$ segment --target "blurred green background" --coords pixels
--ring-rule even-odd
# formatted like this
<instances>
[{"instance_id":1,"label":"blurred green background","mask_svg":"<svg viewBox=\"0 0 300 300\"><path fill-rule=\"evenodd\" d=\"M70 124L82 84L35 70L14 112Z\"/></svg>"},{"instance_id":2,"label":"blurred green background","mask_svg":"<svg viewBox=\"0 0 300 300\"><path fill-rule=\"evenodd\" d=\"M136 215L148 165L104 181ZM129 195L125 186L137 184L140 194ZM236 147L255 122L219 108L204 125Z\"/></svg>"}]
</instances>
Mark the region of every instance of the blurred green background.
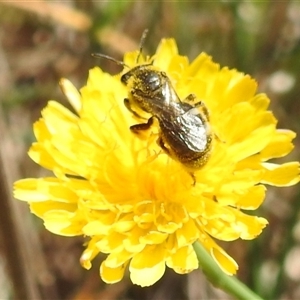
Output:
<instances>
[{"instance_id":1,"label":"blurred green background","mask_svg":"<svg viewBox=\"0 0 300 300\"><path fill-rule=\"evenodd\" d=\"M128 279L114 285L105 285L98 276L99 258L94 261L94 267L89 271L82 269L79 262L84 240L80 238L65 238L53 235L44 229L41 221L30 214L27 205L11 200L11 183L18 178L45 176L46 172L29 159L26 152L33 141L32 124L39 118L41 110L51 98L69 106L58 86L59 79L66 76L79 88L85 84L90 68L99 64L106 72L115 73L121 71L119 66L109 61L92 58L91 53L103 53L121 60L124 53L138 48L140 37L145 28L150 29L142 51L147 54L153 54L162 37L175 37L180 53L193 59L204 50L220 65L235 68L256 78L259 84L259 91L267 93L271 100L271 108L278 120L278 127L300 132L300 1L144 1L33 1L0 1L0 147L2 160L0 197L1 209L4 216L0 218L0 299L18 299L18 294L39 299L192 299L232 299L228 295L214 288L198 270L182 277L169 270L160 282L151 287L143 289L132 285ZM221 244L238 263L240 268L238 276L244 283L265 299L300 299L300 207L299 186L291 188L269 188L266 201L257 214L268 219L270 224L259 238L253 241L239 241ZM299 138L295 139L295 149L286 160L299 160ZM4 222L5 215L11 216L11 223ZM22 245L14 244L14 234ZM24 262L17 262L18 251ZM21 281L17 285L13 278Z\"/></svg>"}]
</instances>

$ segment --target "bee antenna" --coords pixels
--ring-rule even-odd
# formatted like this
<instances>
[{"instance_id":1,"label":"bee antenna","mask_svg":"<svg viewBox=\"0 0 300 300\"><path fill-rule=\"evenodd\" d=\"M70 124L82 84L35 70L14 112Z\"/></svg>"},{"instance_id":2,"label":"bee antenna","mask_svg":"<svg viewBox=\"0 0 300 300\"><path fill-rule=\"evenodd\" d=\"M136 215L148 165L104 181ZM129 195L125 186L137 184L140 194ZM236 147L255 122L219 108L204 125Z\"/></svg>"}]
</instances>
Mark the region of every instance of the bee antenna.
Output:
<instances>
[{"instance_id":1,"label":"bee antenna","mask_svg":"<svg viewBox=\"0 0 300 300\"><path fill-rule=\"evenodd\" d=\"M114 58L110 56L100 53L92 53L91 55L96 58L104 58L111 61L115 62L115 63L124 67L130 68L125 64L125 63Z\"/></svg>"},{"instance_id":2,"label":"bee antenna","mask_svg":"<svg viewBox=\"0 0 300 300\"><path fill-rule=\"evenodd\" d=\"M143 32L143 33L140 40L139 51L136 61L137 64L142 53L142 51L144 44L146 38L149 30L146 28Z\"/></svg>"}]
</instances>

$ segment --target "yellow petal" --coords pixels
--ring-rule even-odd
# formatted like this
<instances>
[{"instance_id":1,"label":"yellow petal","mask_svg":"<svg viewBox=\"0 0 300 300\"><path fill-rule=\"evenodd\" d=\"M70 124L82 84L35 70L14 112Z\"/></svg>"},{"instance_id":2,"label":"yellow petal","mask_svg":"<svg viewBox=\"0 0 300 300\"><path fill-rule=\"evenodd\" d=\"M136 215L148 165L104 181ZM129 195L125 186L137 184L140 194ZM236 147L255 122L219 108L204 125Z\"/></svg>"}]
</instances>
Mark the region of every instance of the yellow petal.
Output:
<instances>
[{"instance_id":1,"label":"yellow petal","mask_svg":"<svg viewBox=\"0 0 300 300\"><path fill-rule=\"evenodd\" d=\"M82 235L82 228L85 223L80 216L77 216L77 214L66 210L59 210L55 209L57 210L50 210L44 213L43 217L44 219L44 224L47 229L52 232L56 234L59 234L65 236L73 236ZM34 210L31 205L32 210L35 211Z\"/></svg>"},{"instance_id":2,"label":"yellow petal","mask_svg":"<svg viewBox=\"0 0 300 300\"><path fill-rule=\"evenodd\" d=\"M224 250L218 247L219 248L212 248L210 253L211 253L212 256L218 264L221 269L228 275L232 275L236 274L237 270L238 270L238 266L234 259L229 256Z\"/></svg>"},{"instance_id":3,"label":"yellow petal","mask_svg":"<svg viewBox=\"0 0 300 300\"><path fill-rule=\"evenodd\" d=\"M80 258L80 262L83 267L88 270L92 267L91 261L97 254L98 256L99 251L95 245L97 239L93 238L87 243L87 246Z\"/></svg>"},{"instance_id":4,"label":"yellow petal","mask_svg":"<svg viewBox=\"0 0 300 300\"><path fill-rule=\"evenodd\" d=\"M159 45L157 49L156 54L154 61L154 65L159 67L162 71L163 70L167 71L171 60L178 53L177 46L174 39L163 39Z\"/></svg>"},{"instance_id":5,"label":"yellow petal","mask_svg":"<svg viewBox=\"0 0 300 300\"><path fill-rule=\"evenodd\" d=\"M167 266L174 269L178 274L185 274L190 272L198 268L199 264L196 254L191 244L187 246L179 249L167 259Z\"/></svg>"},{"instance_id":6,"label":"yellow petal","mask_svg":"<svg viewBox=\"0 0 300 300\"><path fill-rule=\"evenodd\" d=\"M123 278L126 267L126 265L125 264L120 266L116 268L111 268L107 266L106 265L106 261L103 261L100 267L100 275L104 282L111 284L119 282Z\"/></svg>"},{"instance_id":7,"label":"yellow petal","mask_svg":"<svg viewBox=\"0 0 300 300\"><path fill-rule=\"evenodd\" d=\"M288 130L276 130L276 134L274 134L271 140L265 148L260 152L260 156L265 160L267 160L273 158L282 157L286 155L290 152L291 152L294 147L291 141L295 138L296 134L292 131Z\"/></svg>"},{"instance_id":8,"label":"yellow petal","mask_svg":"<svg viewBox=\"0 0 300 300\"><path fill-rule=\"evenodd\" d=\"M132 282L133 283L138 285L142 287L146 287L152 285L158 281L163 275L165 271L165 261L161 261L157 264L148 268L146 267L141 269L129 268L130 270L130 278Z\"/></svg>"},{"instance_id":9,"label":"yellow petal","mask_svg":"<svg viewBox=\"0 0 300 300\"><path fill-rule=\"evenodd\" d=\"M106 259L105 262L105 266L113 269L119 267L126 264L132 257L133 255L133 253L127 252L127 251L123 249L120 251L111 253Z\"/></svg>"},{"instance_id":10,"label":"yellow petal","mask_svg":"<svg viewBox=\"0 0 300 300\"><path fill-rule=\"evenodd\" d=\"M63 92L76 112L80 112L81 108L81 98L80 94L73 84L67 79L63 78L60 81L60 85Z\"/></svg>"},{"instance_id":11,"label":"yellow petal","mask_svg":"<svg viewBox=\"0 0 300 300\"><path fill-rule=\"evenodd\" d=\"M299 174L300 174L299 166L299 162L289 162L291 163L287 163L280 165L279 165L268 163L263 163L263 167L264 166L266 171L261 182L267 184L269 184L277 186L288 186L293 185L299 182L300 178Z\"/></svg>"},{"instance_id":12,"label":"yellow petal","mask_svg":"<svg viewBox=\"0 0 300 300\"><path fill-rule=\"evenodd\" d=\"M27 179L21 180L15 183L15 197L21 200L26 201L33 202L38 201L36 202L46 201L50 199L53 201L65 202L70 203L76 203L78 200L78 196L63 183L56 178L50 177L48 178L32 179Z\"/></svg>"},{"instance_id":13,"label":"yellow petal","mask_svg":"<svg viewBox=\"0 0 300 300\"><path fill-rule=\"evenodd\" d=\"M160 231L149 231L146 235L141 237L140 240L141 243L146 244L152 245L153 244L160 244L166 240L168 236L168 234L159 232Z\"/></svg>"}]
</instances>

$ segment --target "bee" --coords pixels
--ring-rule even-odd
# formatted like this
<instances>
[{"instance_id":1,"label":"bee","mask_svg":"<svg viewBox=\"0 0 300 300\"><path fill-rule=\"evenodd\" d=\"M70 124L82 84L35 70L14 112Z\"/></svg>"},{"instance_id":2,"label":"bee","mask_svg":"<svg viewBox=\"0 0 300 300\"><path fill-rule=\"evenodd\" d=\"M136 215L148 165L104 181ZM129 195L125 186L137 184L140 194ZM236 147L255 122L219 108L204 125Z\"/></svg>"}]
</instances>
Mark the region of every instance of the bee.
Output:
<instances>
[{"instance_id":1,"label":"bee","mask_svg":"<svg viewBox=\"0 0 300 300\"><path fill-rule=\"evenodd\" d=\"M187 168L195 181L193 172L203 166L209 158L212 145L212 135L209 123L209 113L207 108L202 101L198 101L194 94L188 95L185 99L181 100L175 90L170 79L166 73L158 69L151 63L134 66L121 76L121 82L128 88L128 97L124 99L124 103L128 110L141 120L144 119L135 109L136 108L151 115L147 122L136 124L129 127L132 132L137 134L142 131L147 130L153 125L155 118L158 122L159 126L159 135L157 142L164 152ZM100 54L95 55L112 60L125 67L128 67L123 63L118 61L108 56ZM142 43L145 37L145 31L141 40L137 63L142 50Z\"/></svg>"},{"instance_id":2,"label":"bee","mask_svg":"<svg viewBox=\"0 0 300 300\"><path fill-rule=\"evenodd\" d=\"M137 133L142 130L147 130L152 126L155 117L157 119L160 129L158 140L158 144L168 155L177 160L189 169L198 169L206 163L209 157L212 141L212 136L209 124L209 113L204 103L200 101L195 104L196 96L191 94L181 101L174 88L170 80L166 73L158 70L150 64L138 65L130 70L121 77L121 82L127 86L128 90L128 98L124 99L124 103L127 108L136 115L138 115L134 110L135 106L152 115L146 123L135 124L130 127L131 131Z\"/></svg>"}]
</instances>

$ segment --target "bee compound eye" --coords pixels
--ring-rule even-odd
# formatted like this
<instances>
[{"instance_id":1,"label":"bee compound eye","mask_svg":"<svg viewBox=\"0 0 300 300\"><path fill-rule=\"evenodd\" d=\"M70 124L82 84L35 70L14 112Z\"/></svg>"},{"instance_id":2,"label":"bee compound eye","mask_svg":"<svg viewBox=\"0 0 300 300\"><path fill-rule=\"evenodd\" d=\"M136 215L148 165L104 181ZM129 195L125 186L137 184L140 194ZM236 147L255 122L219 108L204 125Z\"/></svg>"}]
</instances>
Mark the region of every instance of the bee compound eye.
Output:
<instances>
[{"instance_id":1,"label":"bee compound eye","mask_svg":"<svg viewBox=\"0 0 300 300\"><path fill-rule=\"evenodd\" d=\"M152 91L155 91L160 88L161 82L160 76L157 73L153 72L149 72L151 73L147 73L145 77L145 83L148 89Z\"/></svg>"},{"instance_id":2,"label":"bee compound eye","mask_svg":"<svg viewBox=\"0 0 300 300\"><path fill-rule=\"evenodd\" d=\"M126 73L122 75L121 78L121 82L125 84L127 84L128 81L131 76L129 73Z\"/></svg>"}]
</instances>

